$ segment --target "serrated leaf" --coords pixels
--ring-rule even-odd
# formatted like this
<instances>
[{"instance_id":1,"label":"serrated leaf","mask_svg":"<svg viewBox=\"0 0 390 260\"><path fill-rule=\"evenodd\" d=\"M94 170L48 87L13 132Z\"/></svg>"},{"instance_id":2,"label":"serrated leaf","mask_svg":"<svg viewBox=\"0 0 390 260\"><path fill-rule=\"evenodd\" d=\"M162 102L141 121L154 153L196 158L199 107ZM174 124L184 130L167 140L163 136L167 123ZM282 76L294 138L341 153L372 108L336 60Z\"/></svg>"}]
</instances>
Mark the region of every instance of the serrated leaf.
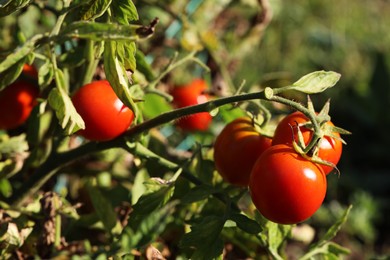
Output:
<instances>
[{"instance_id":1,"label":"serrated leaf","mask_svg":"<svg viewBox=\"0 0 390 260\"><path fill-rule=\"evenodd\" d=\"M82 12L81 19L84 20L92 20L102 16L109 7L112 1L113 0L91 0L82 7Z\"/></svg>"},{"instance_id":2,"label":"serrated leaf","mask_svg":"<svg viewBox=\"0 0 390 260\"><path fill-rule=\"evenodd\" d=\"M114 91L121 101L133 111L137 117L137 108L130 93L129 88L130 83L125 69L123 64L120 63L120 57L118 57L117 46L118 43L111 41L109 42L105 42L104 53L103 52L104 63L104 67L106 74L106 76L112 87ZM121 60L125 60L122 57Z\"/></svg>"},{"instance_id":3,"label":"serrated leaf","mask_svg":"<svg viewBox=\"0 0 390 260\"><path fill-rule=\"evenodd\" d=\"M85 129L85 124L83 120L76 110L70 98L64 89L64 77L61 71L57 69L55 72L55 76L57 85L57 87L52 89L49 94L48 99L49 104L54 110L62 128L64 129L66 134L70 135L76 132L81 129Z\"/></svg>"},{"instance_id":4,"label":"serrated leaf","mask_svg":"<svg viewBox=\"0 0 390 260\"><path fill-rule=\"evenodd\" d=\"M332 87L340 80L341 74L331 71L317 71L308 74L302 77L297 81L287 88L285 89L292 90L296 90L308 94L313 94L320 93L327 89Z\"/></svg>"},{"instance_id":5,"label":"serrated leaf","mask_svg":"<svg viewBox=\"0 0 390 260\"><path fill-rule=\"evenodd\" d=\"M9 1L0 4L0 17L3 17L11 14L25 7L33 1L31 0L11 0L13 1Z\"/></svg>"},{"instance_id":6,"label":"serrated leaf","mask_svg":"<svg viewBox=\"0 0 390 260\"><path fill-rule=\"evenodd\" d=\"M185 234L180 242L180 247L185 248L192 248L195 250L193 255L192 255L191 259L213 259L220 256L223 250L223 242L221 238L220 239L220 234L223 228L225 221L223 218L215 216L208 216L203 218L201 222L193 225L190 232Z\"/></svg>"},{"instance_id":7,"label":"serrated leaf","mask_svg":"<svg viewBox=\"0 0 390 260\"><path fill-rule=\"evenodd\" d=\"M90 183L87 184L87 189L91 200L95 210L99 218L102 222L105 228L109 233L115 226L117 221L117 217L115 212L110 202L101 192L96 186L94 186Z\"/></svg>"},{"instance_id":8,"label":"serrated leaf","mask_svg":"<svg viewBox=\"0 0 390 260\"><path fill-rule=\"evenodd\" d=\"M246 232L250 234L257 234L261 232L263 230L262 229L258 223L255 220L251 219L244 215L243 214L235 213L236 214L231 214L229 217L229 219L233 220L239 228Z\"/></svg>"},{"instance_id":9,"label":"serrated leaf","mask_svg":"<svg viewBox=\"0 0 390 260\"><path fill-rule=\"evenodd\" d=\"M139 19L138 13L136 7L133 2L134 1L128 0L115 0L117 1L113 1L110 7L112 14L112 19L116 22L122 24L128 24L133 21L135 21Z\"/></svg>"}]
</instances>

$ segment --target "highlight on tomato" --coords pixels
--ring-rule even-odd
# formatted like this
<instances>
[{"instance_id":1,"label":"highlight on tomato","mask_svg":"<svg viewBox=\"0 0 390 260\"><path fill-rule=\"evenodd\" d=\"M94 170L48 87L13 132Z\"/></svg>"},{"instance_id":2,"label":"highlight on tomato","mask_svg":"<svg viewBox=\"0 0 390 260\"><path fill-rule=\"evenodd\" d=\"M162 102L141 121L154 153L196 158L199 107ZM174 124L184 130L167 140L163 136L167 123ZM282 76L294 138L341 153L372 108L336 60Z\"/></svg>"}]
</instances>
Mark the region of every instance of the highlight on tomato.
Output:
<instances>
[{"instance_id":1,"label":"highlight on tomato","mask_svg":"<svg viewBox=\"0 0 390 260\"><path fill-rule=\"evenodd\" d=\"M15 82L3 89L0 93L0 129L8 130L13 129L17 127L22 125L27 120L30 115L33 108L36 104L36 100L39 95L39 89L36 82L34 82L34 77L36 80L37 74L36 70L33 66L25 64L23 70L21 77ZM23 78L23 74L28 74L26 75L32 76L32 80Z\"/></svg>"},{"instance_id":2,"label":"highlight on tomato","mask_svg":"<svg viewBox=\"0 0 390 260\"><path fill-rule=\"evenodd\" d=\"M253 202L256 207L263 216L271 221L281 224L294 224L302 222L311 217L321 206L326 194L327 183L326 176L322 168L317 164L304 158L296 152L292 146L280 144L272 146L263 153L256 162L252 170L249 184L250 194Z\"/></svg>"},{"instance_id":3,"label":"highlight on tomato","mask_svg":"<svg viewBox=\"0 0 390 260\"><path fill-rule=\"evenodd\" d=\"M171 92L173 99L173 103L176 108L180 108L195 105L204 103L209 100L209 96L205 92L207 89L207 84L205 80L197 78L185 85L175 86ZM180 128L186 131L204 131L208 129L212 119L211 115L207 112L202 112L186 116L181 118L176 121L176 125Z\"/></svg>"},{"instance_id":4,"label":"highlight on tomato","mask_svg":"<svg viewBox=\"0 0 390 260\"><path fill-rule=\"evenodd\" d=\"M293 140L298 141L298 127L302 134L306 146L310 141L313 135L313 130L312 130L302 125L311 121L301 112L296 111L290 114L285 117L279 122L275 131L272 143L274 145L279 144L283 144L292 145ZM331 163L337 165L341 157L342 151L342 142L340 138L340 133L334 132L331 134L337 137L337 138L325 135L324 137L320 139L318 146L319 147L317 156L323 160ZM333 167L325 165L321 165L325 173L325 174L329 174L333 169ZM325 123L329 126L334 126L334 124L330 121Z\"/></svg>"},{"instance_id":5,"label":"highlight on tomato","mask_svg":"<svg viewBox=\"0 0 390 260\"><path fill-rule=\"evenodd\" d=\"M240 117L227 124L217 137L214 146L214 158L216 169L225 181L234 185L247 187L249 183L250 175L253 165L262 153L271 146L272 139L265 136L256 131L256 130L251 119L247 117Z\"/></svg>"},{"instance_id":6,"label":"highlight on tomato","mask_svg":"<svg viewBox=\"0 0 390 260\"><path fill-rule=\"evenodd\" d=\"M114 91L107 80L101 80L92 82L81 87L72 97L72 101L77 111L83 119L85 123L85 129L79 131L78 134L92 141L105 141L113 139L124 133L129 127L134 119L134 115L132 110L123 104Z\"/></svg>"}]
</instances>

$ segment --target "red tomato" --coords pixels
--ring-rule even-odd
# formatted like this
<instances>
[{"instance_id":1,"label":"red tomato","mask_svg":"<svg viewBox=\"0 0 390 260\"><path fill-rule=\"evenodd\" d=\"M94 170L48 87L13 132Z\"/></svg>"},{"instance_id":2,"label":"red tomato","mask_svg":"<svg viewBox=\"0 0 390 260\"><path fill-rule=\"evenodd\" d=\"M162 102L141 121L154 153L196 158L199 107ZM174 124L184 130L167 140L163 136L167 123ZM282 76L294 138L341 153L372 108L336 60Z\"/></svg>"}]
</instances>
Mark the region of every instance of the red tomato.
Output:
<instances>
[{"instance_id":1,"label":"red tomato","mask_svg":"<svg viewBox=\"0 0 390 260\"><path fill-rule=\"evenodd\" d=\"M27 75L31 77L36 78L38 77L38 73L35 67L27 64L24 64L23 69L23 74Z\"/></svg>"},{"instance_id":2,"label":"red tomato","mask_svg":"<svg viewBox=\"0 0 390 260\"><path fill-rule=\"evenodd\" d=\"M303 113L299 112L295 112L285 117L285 118L280 121L275 131L272 143L273 145L280 144L286 144L291 145L293 140L293 134L294 132L295 141L298 142L298 133L296 125L308 122L309 120ZM339 161L342 153L342 142L338 139L333 138L328 136L326 136L320 140L319 147L318 156L322 159L332 163L336 166ZM301 126L300 129L304 138L305 144L308 144L313 134L313 131L305 127ZM322 165L321 166L326 174L329 174L333 169L331 166ZM330 121L326 123L331 126L335 126ZM340 137L339 133L333 133L337 136Z\"/></svg>"},{"instance_id":3,"label":"red tomato","mask_svg":"<svg viewBox=\"0 0 390 260\"><path fill-rule=\"evenodd\" d=\"M173 104L178 108L180 108L199 104L207 102L209 98L204 92L207 88L206 82L202 79L195 79L190 83L186 85L180 86L175 87L172 91L172 95L174 99ZM188 131L203 131L207 130L212 120L211 115L207 112L201 112L181 118L175 123L182 129Z\"/></svg>"},{"instance_id":4,"label":"red tomato","mask_svg":"<svg viewBox=\"0 0 390 260\"><path fill-rule=\"evenodd\" d=\"M85 129L78 132L81 135L90 140L97 141L106 141L117 137L126 131L133 121L134 115L131 109L125 106L115 93L106 79L101 81L96 81L85 85L76 92L72 98L72 101L77 111L81 116L85 123Z\"/></svg>"},{"instance_id":5,"label":"red tomato","mask_svg":"<svg viewBox=\"0 0 390 260\"><path fill-rule=\"evenodd\" d=\"M39 90L35 82L30 82L26 80L17 80L17 81L8 86L0 92L0 129L12 129L17 127L23 124L27 119L36 103L36 100L39 94ZM37 75L35 68L29 65L25 65L22 72L31 75Z\"/></svg>"},{"instance_id":6,"label":"red tomato","mask_svg":"<svg viewBox=\"0 0 390 260\"><path fill-rule=\"evenodd\" d=\"M259 157L265 150L271 146L272 140L258 133L255 129L250 118L242 117L236 119L228 124L221 132L216 139L214 146L214 159L216 168L225 181L238 186L248 186L251 171L254 164Z\"/></svg>"},{"instance_id":7,"label":"red tomato","mask_svg":"<svg viewBox=\"0 0 390 260\"><path fill-rule=\"evenodd\" d=\"M301 222L307 219L313 215L321 205L325 197L327 185L326 176L319 165L303 158L290 146L286 145L275 145L266 150L259 158L256 162L252 170L249 185L251 197L254 204L261 214L268 219L274 222L282 224L293 224Z\"/></svg>"}]
</instances>

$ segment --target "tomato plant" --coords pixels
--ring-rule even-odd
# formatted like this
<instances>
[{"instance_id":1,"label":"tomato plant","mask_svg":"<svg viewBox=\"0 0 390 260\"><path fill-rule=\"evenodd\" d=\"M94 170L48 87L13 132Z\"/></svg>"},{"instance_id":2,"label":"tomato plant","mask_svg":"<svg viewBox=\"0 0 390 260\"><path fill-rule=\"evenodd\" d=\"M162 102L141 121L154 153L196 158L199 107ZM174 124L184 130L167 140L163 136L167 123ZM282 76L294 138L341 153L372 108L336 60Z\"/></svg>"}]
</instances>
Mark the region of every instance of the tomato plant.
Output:
<instances>
[{"instance_id":1,"label":"tomato plant","mask_svg":"<svg viewBox=\"0 0 390 260\"><path fill-rule=\"evenodd\" d=\"M271 146L272 139L260 134L256 131L250 118L244 117L240 117L226 125L216 139L214 146L214 159L216 168L223 179L232 184L240 186L248 186L250 174L253 166L255 162L264 151Z\"/></svg>"},{"instance_id":2,"label":"tomato plant","mask_svg":"<svg viewBox=\"0 0 390 260\"><path fill-rule=\"evenodd\" d=\"M24 64L39 64L38 83L41 90L39 109L34 109L34 127L19 128L14 131L0 131L0 259L31 258L50 259L58 257L92 259L136 258L181 259L283 259L286 242L295 227L291 225L279 225L265 219L254 209L256 205L264 216L279 223L296 223L308 218L321 204L326 190L326 178L320 166L303 158L311 149L323 132L317 123L313 129L315 138L299 156L290 145L271 145L271 140L257 132L257 125L243 115L259 113L264 118L261 131L268 128L278 103L285 104L312 117L316 115L309 107L280 95L285 91L296 91L300 94L317 94L335 85L341 75L331 71L318 71L305 75L296 82L273 88L286 81L277 79L285 74L265 74L246 69L260 59L252 55L254 46L263 46L259 41L272 16L267 1L156 1L109 0L73 1L44 1L23 0L7 2L0 7L0 16L11 16L0 27L5 40L0 42L0 90L14 82L24 67L24 74L17 82L25 82L37 76L37 72ZM316 244L308 245L309 251L302 259L323 255L331 259L346 253L346 249L330 241L347 218L349 208ZM176 82L189 77L195 80L168 91L165 82ZM68 138L76 133L91 141L79 142L79 138ZM260 88L257 83L268 84L272 79L272 87ZM219 126L228 124L217 137ZM205 78L212 83L209 91ZM222 177L233 186L220 181Z\"/></svg>"},{"instance_id":3,"label":"tomato plant","mask_svg":"<svg viewBox=\"0 0 390 260\"><path fill-rule=\"evenodd\" d=\"M81 116L85 123L85 129L79 131L78 133L89 140L100 141L104 141L112 139L118 136L126 131L132 123L134 116L133 112L129 108L125 106L112 89L108 81L103 80L90 83L83 86L76 92L72 98L73 103L77 111Z\"/></svg>"},{"instance_id":4,"label":"tomato plant","mask_svg":"<svg viewBox=\"0 0 390 260\"><path fill-rule=\"evenodd\" d=\"M295 152L292 146L282 145L273 145L263 153L256 162L252 170L249 185L251 197L253 202L262 215L274 222L282 224L295 224L304 221L314 214L321 205L325 197L326 193L327 183L325 175L321 167L317 164L305 159Z\"/></svg>"},{"instance_id":5,"label":"tomato plant","mask_svg":"<svg viewBox=\"0 0 390 260\"><path fill-rule=\"evenodd\" d=\"M195 79L188 84L180 86L176 86L172 91L173 100L173 104L178 108L190 106L200 104L207 102L209 98L207 94L203 93L207 90L207 84L205 80L201 79ZM201 112L184 117L177 120L177 126L184 130L189 131L203 131L207 130L212 120L211 115L207 112Z\"/></svg>"},{"instance_id":6,"label":"tomato plant","mask_svg":"<svg viewBox=\"0 0 390 260\"><path fill-rule=\"evenodd\" d=\"M29 81L26 79L20 79L8 86L0 92L0 129L12 129L17 127L23 124L27 119L36 103L36 100L39 94L39 90L36 84L33 80ZM23 74L27 74L36 78L37 74L35 68L29 65L24 65Z\"/></svg>"},{"instance_id":7,"label":"tomato plant","mask_svg":"<svg viewBox=\"0 0 390 260\"><path fill-rule=\"evenodd\" d=\"M301 112L297 111L286 116L279 122L275 131L272 143L273 145L280 144L287 144L291 145L294 139L298 143L298 125L302 134L305 144L307 145L313 135L313 130L301 125L309 122L309 119ZM340 138L340 134L336 132L332 133L332 134L339 138L329 137L331 136L325 136L319 140L318 149L317 155L320 158L335 165L339 162L342 152L342 142ZM328 174L333 170L333 167L325 165L321 165L325 173ZM329 126L334 126L334 124L330 121L325 123Z\"/></svg>"}]
</instances>

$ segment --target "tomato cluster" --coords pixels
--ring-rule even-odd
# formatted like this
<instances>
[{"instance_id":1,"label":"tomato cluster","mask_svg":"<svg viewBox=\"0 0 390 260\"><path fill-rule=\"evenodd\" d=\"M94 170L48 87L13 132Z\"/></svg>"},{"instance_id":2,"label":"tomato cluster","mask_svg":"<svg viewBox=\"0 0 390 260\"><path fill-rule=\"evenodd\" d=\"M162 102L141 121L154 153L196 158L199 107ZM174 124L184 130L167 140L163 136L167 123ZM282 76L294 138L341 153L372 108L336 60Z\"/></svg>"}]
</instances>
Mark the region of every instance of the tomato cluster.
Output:
<instances>
[{"instance_id":1,"label":"tomato cluster","mask_svg":"<svg viewBox=\"0 0 390 260\"><path fill-rule=\"evenodd\" d=\"M173 103L177 108L181 108L185 107L204 103L209 100L209 96L205 92L207 89L207 84L205 80L201 79L195 79L188 84L180 86L176 86L171 92L173 99ZM212 120L211 115L207 112L202 112L183 117L177 120L176 125L182 129L186 131L203 131L207 130Z\"/></svg>"},{"instance_id":2,"label":"tomato cluster","mask_svg":"<svg viewBox=\"0 0 390 260\"><path fill-rule=\"evenodd\" d=\"M305 144L309 143L314 131L307 127L309 120L302 112L294 112L279 122L272 139L263 136L254 129L252 121L248 118L239 118L231 122L221 131L214 144L214 157L216 169L224 180L234 185L245 186L249 187L251 197L254 204L261 214L271 221L282 224L292 224L301 222L312 216L321 205L326 195L327 184L326 175L334 168L309 159L296 152L293 145L293 140L298 141L298 132L302 133ZM332 133L332 137L326 135L320 139L316 151L316 156L323 160L336 165L340 158L342 150L342 144L338 133ZM330 121L325 123L332 127L333 125Z\"/></svg>"},{"instance_id":3,"label":"tomato cluster","mask_svg":"<svg viewBox=\"0 0 390 260\"><path fill-rule=\"evenodd\" d=\"M0 129L4 129L6 130L15 128L21 125L26 121L30 114L33 108L36 104L36 100L39 94L39 89L37 86L36 77L37 79L37 73L36 69L32 66L26 64L23 68L22 77L15 82L8 86L0 92Z\"/></svg>"},{"instance_id":4,"label":"tomato cluster","mask_svg":"<svg viewBox=\"0 0 390 260\"><path fill-rule=\"evenodd\" d=\"M134 118L133 111L122 103L115 93L107 80L101 80L92 82L81 87L72 97L72 101L77 111L83 119L85 123L85 129L79 131L78 134L92 141L107 141L119 136L127 130L131 124Z\"/></svg>"},{"instance_id":5,"label":"tomato cluster","mask_svg":"<svg viewBox=\"0 0 390 260\"><path fill-rule=\"evenodd\" d=\"M246 117L240 117L229 123L217 137L214 146L214 159L216 168L220 174L227 182L240 186L248 186L251 171L254 164L258 158L265 150L271 146L272 139L262 135L255 130L252 120Z\"/></svg>"}]
</instances>

